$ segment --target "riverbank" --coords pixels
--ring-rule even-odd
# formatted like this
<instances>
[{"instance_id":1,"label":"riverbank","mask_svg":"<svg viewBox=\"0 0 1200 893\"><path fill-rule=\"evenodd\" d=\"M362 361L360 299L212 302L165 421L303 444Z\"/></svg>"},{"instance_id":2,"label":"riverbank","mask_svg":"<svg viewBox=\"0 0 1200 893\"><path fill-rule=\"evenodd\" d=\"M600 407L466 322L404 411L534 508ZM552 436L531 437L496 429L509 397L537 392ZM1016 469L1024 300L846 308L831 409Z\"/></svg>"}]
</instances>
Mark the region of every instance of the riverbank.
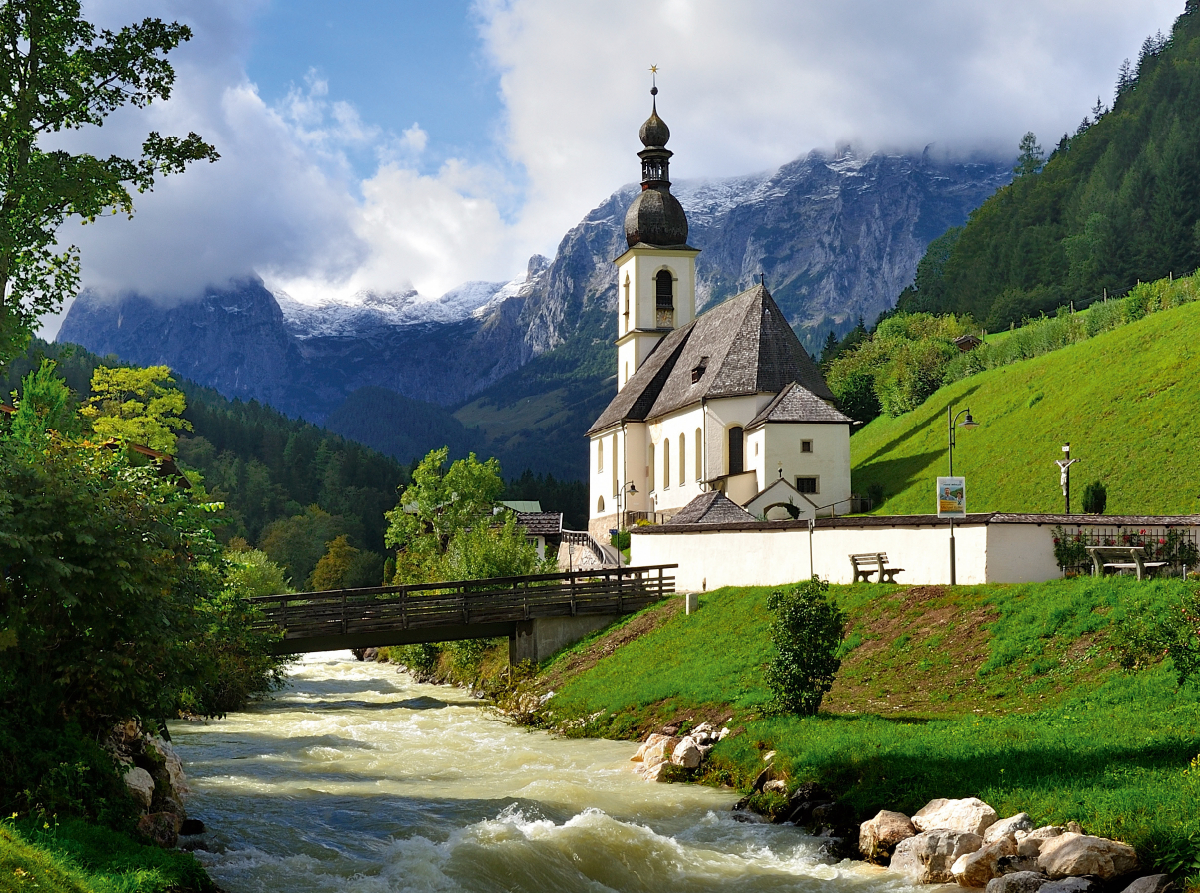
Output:
<instances>
[{"instance_id":1,"label":"riverbank","mask_svg":"<svg viewBox=\"0 0 1200 893\"><path fill-rule=\"evenodd\" d=\"M52 818L30 819L0 821L0 892L37 890L41 893L217 893L218 889L191 854L144 844L126 835L77 820L58 822Z\"/></svg>"},{"instance_id":2,"label":"riverbank","mask_svg":"<svg viewBox=\"0 0 1200 893\"><path fill-rule=\"evenodd\" d=\"M772 750L775 771L792 790L802 782L821 782L864 821L882 808L911 814L934 798L980 797L1004 815L1027 811L1037 825L1080 823L1088 833L1125 840L1136 848L1144 864L1193 879L1200 866L1200 699L1194 684L1180 688L1166 663L1132 673L1120 670L1108 642L1112 630L1128 624L1139 611L1171 611L1184 591L1183 582L1082 578L1041 584L950 588L864 585L832 588L850 618L841 673L817 718L765 717L761 713L770 696L761 669L770 657L765 588L726 589L702 595L695 615L658 606L566 651L545 667L532 694L553 694L532 720L566 734L639 739L666 726L681 733L704 719L725 720L737 732L718 744L694 779L750 788ZM629 625L643 626L641 635L628 637Z\"/></svg>"}]
</instances>

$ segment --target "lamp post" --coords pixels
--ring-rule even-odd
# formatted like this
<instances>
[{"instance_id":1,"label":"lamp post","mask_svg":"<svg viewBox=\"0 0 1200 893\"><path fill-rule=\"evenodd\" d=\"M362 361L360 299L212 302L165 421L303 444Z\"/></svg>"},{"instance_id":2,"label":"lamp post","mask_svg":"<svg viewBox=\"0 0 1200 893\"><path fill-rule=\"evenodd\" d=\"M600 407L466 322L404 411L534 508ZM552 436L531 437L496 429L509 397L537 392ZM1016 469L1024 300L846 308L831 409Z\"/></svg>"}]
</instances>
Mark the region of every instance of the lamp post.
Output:
<instances>
[{"instance_id":1,"label":"lamp post","mask_svg":"<svg viewBox=\"0 0 1200 893\"><path fill-rule=\"evenodd\" d=\"M955 427L959 417L965 414L965 418L959 427L970 428L978 427L978 423L972 418L969 407L955 414L952 406L948 406L949 465L949 476L953 477L953 452L956 441L955 432ZM950 585L956 585L956 556L953 518L950 518L949 556L950 562Z\"/></svg>"},{"instance_id":2,"label":"lamp post","mask_svg":"<svg viewBox=\"0 0 1200 893\"><path fill-rule=\"evenodd\" d=\"M618 494L618 525L616 537L616 548L618 555L618 570L621 566L622 552L620 545L620 534L624 520L623 516L622 505L625 501L625 494L636 495L638 491L636 489L635 483L631 481L622 485Z\"/></svg>"}]
</instances>

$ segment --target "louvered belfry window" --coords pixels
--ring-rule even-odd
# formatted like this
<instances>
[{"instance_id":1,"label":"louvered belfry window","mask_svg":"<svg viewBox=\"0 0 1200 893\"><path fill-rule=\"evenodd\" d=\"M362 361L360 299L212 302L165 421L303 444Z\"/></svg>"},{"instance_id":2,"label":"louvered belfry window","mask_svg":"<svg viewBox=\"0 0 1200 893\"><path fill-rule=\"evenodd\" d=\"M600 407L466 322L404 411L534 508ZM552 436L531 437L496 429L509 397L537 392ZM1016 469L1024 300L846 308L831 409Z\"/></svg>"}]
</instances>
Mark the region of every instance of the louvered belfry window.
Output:
<instances>
[{"instance_id":1,"label":"louvered belfry window","mask_svg":"<svg viewBox=\"0 0 1200 893\"><path fill-rule=\"evenodd\" d=\"M656 274L655 281L656 309L656 328L673 328L674 317L673 296L673 279L669 270L662 270Z\"/></svg>"}]
</instances>

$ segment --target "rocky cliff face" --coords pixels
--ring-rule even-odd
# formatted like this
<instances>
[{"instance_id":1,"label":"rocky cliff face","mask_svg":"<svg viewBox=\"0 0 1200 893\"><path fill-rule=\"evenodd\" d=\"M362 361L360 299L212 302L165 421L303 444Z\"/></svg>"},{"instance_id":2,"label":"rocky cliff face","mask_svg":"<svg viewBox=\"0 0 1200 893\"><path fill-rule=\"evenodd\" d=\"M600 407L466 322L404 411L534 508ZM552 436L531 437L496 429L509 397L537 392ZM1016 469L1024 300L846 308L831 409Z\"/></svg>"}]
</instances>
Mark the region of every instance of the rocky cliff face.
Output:
<instances>
[{"instance_id":1,"label":"rocky cliff face","mask_svg":"<svg viewBox=\"0 0 1200 893\"><path fill-rule=\"evenodd\" d=\"M231 396L260 399L288 413L320 422L359 387L383 387L420 400L453 407L566 341L583 339L599 352L607 348L615 322L616 272L611 262L624 248L623 217L637 187L627 186L615 193L565 236L552 263L534 257L527 275L509 283L470 283L433 302L408 294L366 296L360 305L329 304L313 308L273 295L254 277L206 291L198 300L168 305L137 294L107 301L85 292L76 300L57 338L140 364L165 363L185 376ZM816 347L831 328L843 333L861 316L872 322L911 280L926 244L950 226L958 224L1008 177L1007 164L939 162L927 156L857 155L848 151L833 157L814 152L771 173L713 181L677 183L674 188L689 216L692 244L700 250L698 303L702 309L750 285L761 275L805 343Z\"/></svg>"}]
</instances>

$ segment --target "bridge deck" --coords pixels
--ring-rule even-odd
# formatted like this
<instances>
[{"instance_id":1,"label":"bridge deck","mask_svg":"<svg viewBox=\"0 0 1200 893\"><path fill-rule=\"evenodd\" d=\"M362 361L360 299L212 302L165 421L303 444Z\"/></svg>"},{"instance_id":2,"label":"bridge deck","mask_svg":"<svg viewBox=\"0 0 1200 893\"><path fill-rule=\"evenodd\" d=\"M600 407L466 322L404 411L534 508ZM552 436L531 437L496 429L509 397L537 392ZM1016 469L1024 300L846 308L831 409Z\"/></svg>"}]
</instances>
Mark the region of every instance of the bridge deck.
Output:
<instances>
[{"instance_id":1,"label":"bridge deck","mask_svg":"<svg viewBox=\"0 0 1200 893\"><path fill-rule=\"evenodd\" d=\"M284 636L272 649L279 654L516 635L516 623L544 618L589 615L619 615L635 612L674 592L674 577L665 573L678 565L594 569L567 573L263 596L250 599L264 614L257 627L282 629Z\"/></svg>"}]
</instances>

